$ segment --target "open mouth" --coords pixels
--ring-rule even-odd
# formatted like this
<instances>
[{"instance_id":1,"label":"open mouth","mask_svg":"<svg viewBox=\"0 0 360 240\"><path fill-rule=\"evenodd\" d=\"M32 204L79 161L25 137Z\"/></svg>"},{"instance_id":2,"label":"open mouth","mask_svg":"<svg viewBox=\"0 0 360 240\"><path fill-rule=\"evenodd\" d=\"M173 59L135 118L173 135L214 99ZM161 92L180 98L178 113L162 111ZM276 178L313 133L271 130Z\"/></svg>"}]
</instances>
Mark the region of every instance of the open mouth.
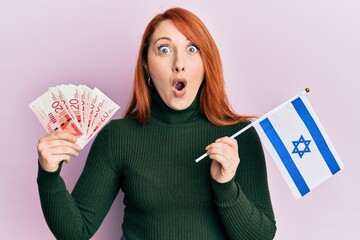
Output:
<instances>
[{"instance_id":1,"label":"open mouth","mask_svg":"<svg viewBox=\"0 0 360 240\"><path fill-rule=\"evenodd\" d=\"M185 89L185 83L180 81L176 83L175 88L176 90L181 91L184 87Z\"/></svg>"},{"instance_id":2,"label":"open mouth","mask_svg":"<svg viewBox=\"0 0 360 240\"><path fill-rule=\"evenodd\" d=\"M178 79L173 82L173 89L175 96L180 97L184 96L185 92L186 92L186 88L187 82L185 79Z\"/></svg>"}]
</instances>

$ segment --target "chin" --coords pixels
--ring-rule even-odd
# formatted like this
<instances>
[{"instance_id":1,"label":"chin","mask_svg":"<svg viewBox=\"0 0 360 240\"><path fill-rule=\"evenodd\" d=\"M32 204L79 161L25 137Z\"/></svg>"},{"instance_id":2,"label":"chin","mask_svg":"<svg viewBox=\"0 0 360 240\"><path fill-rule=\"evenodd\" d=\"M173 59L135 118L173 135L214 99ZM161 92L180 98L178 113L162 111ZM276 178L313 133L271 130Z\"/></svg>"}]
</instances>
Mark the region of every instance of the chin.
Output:
<instances>
[{"instance_id":1,"label":"chin","mask_svg":"<svg viewBox=\"0 0 360 240\"><path fill-rule=\"evenodd\" d=\"M183 110L189 107L190 105L190 103L186 102L183 102L179 103L173 103L169 105L170 108L174 110Z\"/></svg>"}]
</instances>

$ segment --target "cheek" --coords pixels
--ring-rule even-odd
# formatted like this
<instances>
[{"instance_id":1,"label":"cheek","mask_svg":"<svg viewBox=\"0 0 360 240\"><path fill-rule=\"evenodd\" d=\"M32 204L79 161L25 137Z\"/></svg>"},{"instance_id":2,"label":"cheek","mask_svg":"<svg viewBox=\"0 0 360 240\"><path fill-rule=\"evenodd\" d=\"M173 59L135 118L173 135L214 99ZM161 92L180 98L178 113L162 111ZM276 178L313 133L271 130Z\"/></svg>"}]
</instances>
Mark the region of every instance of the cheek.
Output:
<instances>
[{"instance_id":1,"label":"cheek","mask_svg":"<svg viewBox=\"0 0 360 240\"><path fill-rule=\"evenodd\" d=\"M166 75L168 71L168 63L165 61L158 61L152 60L154 61L149 61L149 72L152 78L162 78L166 77Z\"/></svg>"}]
</instances>

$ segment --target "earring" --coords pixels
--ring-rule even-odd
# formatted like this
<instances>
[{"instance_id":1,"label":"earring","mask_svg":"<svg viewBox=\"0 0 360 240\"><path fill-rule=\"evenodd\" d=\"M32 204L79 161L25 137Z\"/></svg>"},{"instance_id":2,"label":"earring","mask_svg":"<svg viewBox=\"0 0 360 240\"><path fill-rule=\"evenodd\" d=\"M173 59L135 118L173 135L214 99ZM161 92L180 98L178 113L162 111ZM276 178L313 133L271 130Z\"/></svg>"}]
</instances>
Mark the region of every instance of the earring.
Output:
<instances>
[{"instance_id":1,"label":"earring","mask_svg":"<svg viewBox=\"0 0 360 240\"><path fill-rule=\"evenodd\" d=\"M153 84L151 83L151 79L149 75L147 81L149 87L153 87Z\"/></svg>"}]
</instances>

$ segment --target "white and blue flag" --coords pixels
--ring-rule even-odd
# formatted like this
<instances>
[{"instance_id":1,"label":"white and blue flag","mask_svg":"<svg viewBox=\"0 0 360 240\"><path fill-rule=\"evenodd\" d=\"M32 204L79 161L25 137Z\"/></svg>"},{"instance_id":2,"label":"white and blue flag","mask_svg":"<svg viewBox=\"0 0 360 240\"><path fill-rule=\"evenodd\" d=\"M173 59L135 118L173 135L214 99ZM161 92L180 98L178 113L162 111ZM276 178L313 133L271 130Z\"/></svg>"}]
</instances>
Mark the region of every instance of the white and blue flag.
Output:
<instances>
[{"instance_id":1,"label":"white and blue flag","mask_svg":"<svg viewBox=\"0 0 360 240\"><path fill-rule=\"evenodd\" d=\"M296 199L300 198L306 194L343 168L343 164L324 129L309 102L304 91L297 96L284 103L251 124L257 131L264 145L275 162Z\"/></svg>"},{"instance_id":2,"label":"white and blue flag","mask_svg":"<svg viewBox=\"0 0 360 240\"><path fill-rule=\"evenodd\" d=\"M263 144L273 159L296 199L300 198L306 194L343 168L343 164L340 159L334 147L309 102L306 96L308 89L279 106L231 136L233 139L253 126L258 133ZM195 160L197 162L206 157L206 153Z\"/></svg>"}]
</instances>

